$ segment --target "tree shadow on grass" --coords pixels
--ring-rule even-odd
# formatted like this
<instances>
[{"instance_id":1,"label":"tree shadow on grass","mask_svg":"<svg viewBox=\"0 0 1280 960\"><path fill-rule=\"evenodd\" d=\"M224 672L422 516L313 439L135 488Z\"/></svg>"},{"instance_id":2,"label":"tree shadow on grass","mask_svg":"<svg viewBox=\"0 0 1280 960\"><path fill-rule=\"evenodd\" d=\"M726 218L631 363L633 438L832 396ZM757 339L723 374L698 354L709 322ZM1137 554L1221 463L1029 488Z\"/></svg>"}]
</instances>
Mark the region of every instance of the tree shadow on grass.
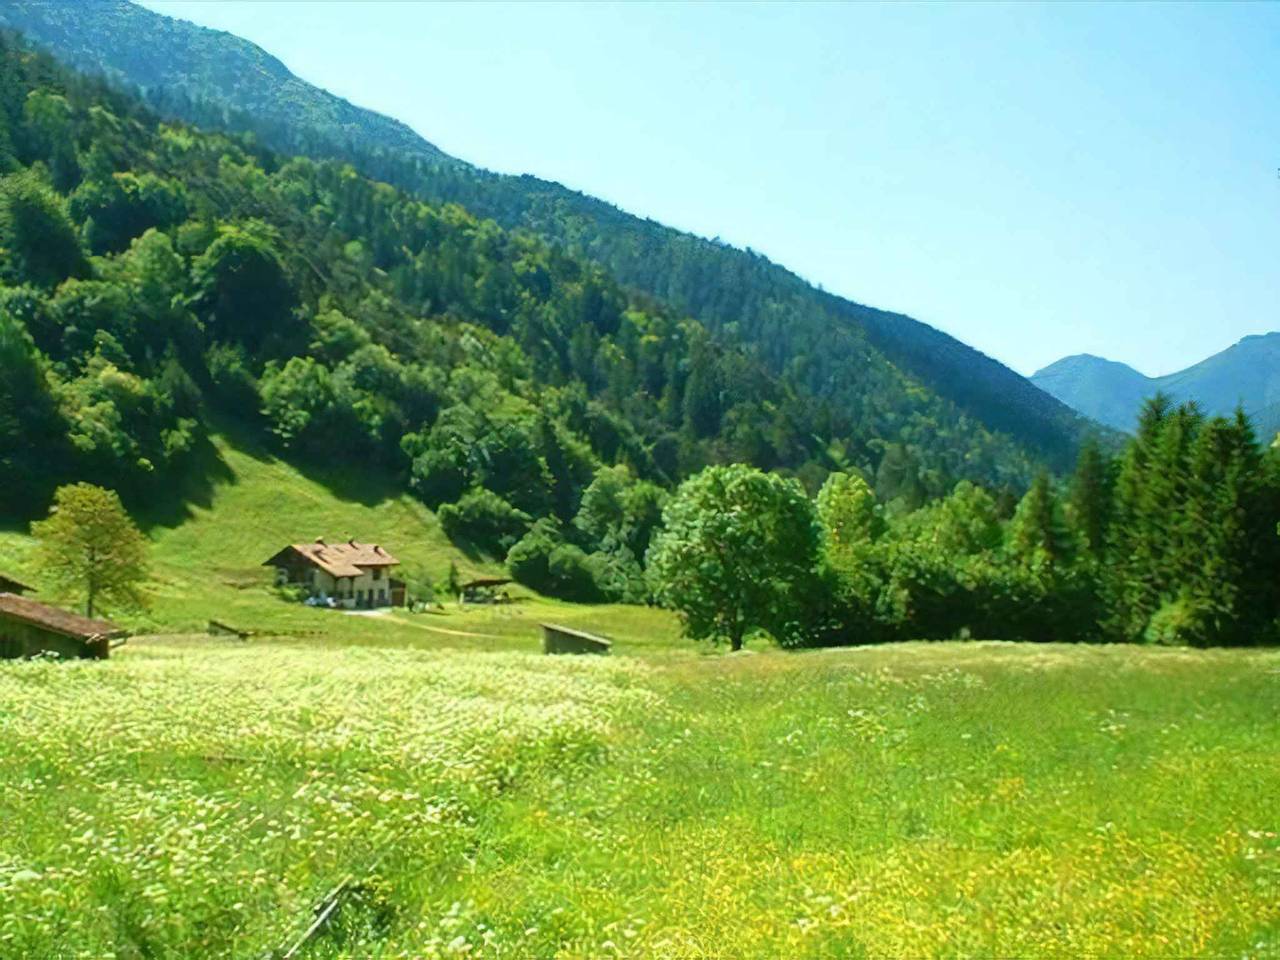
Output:
<instances>
[{"instance_id":1,"label":"tree shadow on grass","mask_svg":"<svg viewBox=\"0 0 1280 960\"><path fill-rule=\"evenodd\" d=\"M191 518L193 509L211 507L216 486L235 481L235 475L218 450L207 436L200 436L181 468L145 477L138 481L117 484L88 467L76 469L54 466L37 491L23 497L18 504L0 502L0 533L29 533L31 523L47 516L57 488L64 485L82 482L106 487L118 493L134 522L146 533L157 527L175 527Z\"/></svg>"},{"instance_id":2,"label":"tree shadow on grass","mask_svg":"<svg viewBox=\"0 0 1280 960\"><path fill-rule=\"evenodd\" d=\"M291 458L287 461L306 479L324 488L337 499L358 504L365 507L373 507L407 493L407 486L399 472L393 468L365 460L361 460L336 450L332 459L325 463L299 458Z\"/></svg>"},{"instance_id":3,"label":"tree shadow on grass","mask_svg":"<svg viewBox=\"0 0 1280 960\"><path fill-rule=\"evenodd\" d=\"M194 508L209 509L212 505L216 486L236 482L235 474L208 436L201 436L183 468L154 485L154 489L131 504L133 517L143 531L148 532L156 528L175 528L192 518Z\"/></svg>"},{"instance_id":4,"label":"tree shadow on grass","mask_svg":"<svg viewBox=\"0 0 1280 960\"><path fill-rule=\"evenodd\" d=\"M499 564L503 563L503 557L498 557L467 539L460 537L456 538L450 537L446 534L450 544L456 550L468 561L474 565L481 566Z\"/></svg>"},{"instance_id":5,"label":"tree shadow on grass","mask_svg":"<svg viewBox=\"0 0 1280 960\"><path fill-rule=\"evenodd\" d=\"M329 463L317 463L274 448L251 426L230 418L214 417L207 422L208 435L221 437L239 455L266 465L284 462L306 479L322 487L337 499L373 507L406 492L394 471L364 462L336 457ZM144 530L161 527L177 527L193 517L193 508L211 508L215 489L220 485L237 483L239 479L212 441L206 438L200 441L185 470L163 486L158 495L135 505L135 517Z\"/></svg>"}]
</instances>

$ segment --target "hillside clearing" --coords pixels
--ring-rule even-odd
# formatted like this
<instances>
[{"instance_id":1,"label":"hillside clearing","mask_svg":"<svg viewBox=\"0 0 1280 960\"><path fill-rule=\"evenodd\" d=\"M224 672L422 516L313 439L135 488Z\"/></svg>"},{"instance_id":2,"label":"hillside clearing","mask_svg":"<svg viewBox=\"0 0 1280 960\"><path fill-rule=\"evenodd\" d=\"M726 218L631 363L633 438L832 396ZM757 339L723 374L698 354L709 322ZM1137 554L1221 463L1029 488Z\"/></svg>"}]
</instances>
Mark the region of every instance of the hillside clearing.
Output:
<instances>
[{"instance_id":1,"label":"hillside clearing","mask_svg":"<svg viewBox=\"0 0 1280 960\"><path fill-rule=\"evenodd\" d=\"M449 542L432 513L414 498L394 490L379 475L355 468L310 474L261 450L243 438L215 437L216 466L208 471L213 480L179 512L151 518L146 530L151 540L152 581L147 587L151 606L144 612L110 611L116 620L141 632L187 633L204 630L210 619L267 635L301 637L323 643L400 646L442 645L533 650L539 649L538 620L551 619L614 636L627 649L676 639L676 619L665 611L617 604L586 606L541 598L513 583L510 588L515 603L459 608L453 598L437 594L444 608L428 614L396 613L373 622L284 600L271 587L273 571L260 564L286 544L326 536L334 539L354 537L388 546L403 563L402 571L417 596L424 586L437 586L456 562L462 578L498 573L502 566L489 558L469 556ZM34 543L24 528L0 529L0 570L39 585L30 563Z\"/></svg>"},{"instance_id":2,"label":"hillside clearing","mask_svg":"<svg viewBox=\"0 0 1280 960\"><path fill-rule=\"evenodd\" d=\"M548 658L519 654L155 638L136 641L105 664L0 663L0 818L25 825L0 839L0 953L21 956L256 956L306 929L312 907L349 872L356 881L334 924L308 946L308 957L530 956L1189 955L1266 955L1280 947L1280 846L1274 799L1280 780L1280 653L1175 652L1114 647L912 644L848 651L704 658L653 649L644 657Z\"/></svg>"}]
</instances>

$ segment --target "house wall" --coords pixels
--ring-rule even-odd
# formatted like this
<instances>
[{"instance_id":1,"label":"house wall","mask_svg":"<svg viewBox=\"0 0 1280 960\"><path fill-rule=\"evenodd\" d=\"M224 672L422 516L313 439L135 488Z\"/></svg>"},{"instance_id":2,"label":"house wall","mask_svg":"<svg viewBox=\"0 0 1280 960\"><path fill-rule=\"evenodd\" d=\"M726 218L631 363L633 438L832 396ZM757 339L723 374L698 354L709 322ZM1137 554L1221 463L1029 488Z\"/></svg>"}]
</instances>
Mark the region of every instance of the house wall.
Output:
<instances>
[{"instance_id":1,"label":"house wall","mask_svg":"<svg viewBox=\"0 0 1280 960\"><path fill-rule=\"evenodd\" d=\"M352 578L336 578L318 567L309 566L303 571L295 572L290 570L288 576L298 578L290 582L302 583L312 596L323 594L336 600L344 607L349 608L372 606L386 606L392 603L390 572L387 567L366 569L360 576Z\"/></svg>"},{"instance_id":2,"label":"house wall","mask_svg":"<svg viewBox=\"0 0 1280 960\"><path fill-rule=\"evenodd\" d=\"M342 579L340 586L340 594L344 606L352 607L363 606L386 606L392 604L389 570L385 568L368 568L359 577Z\"/></svg>"}]
</instances>

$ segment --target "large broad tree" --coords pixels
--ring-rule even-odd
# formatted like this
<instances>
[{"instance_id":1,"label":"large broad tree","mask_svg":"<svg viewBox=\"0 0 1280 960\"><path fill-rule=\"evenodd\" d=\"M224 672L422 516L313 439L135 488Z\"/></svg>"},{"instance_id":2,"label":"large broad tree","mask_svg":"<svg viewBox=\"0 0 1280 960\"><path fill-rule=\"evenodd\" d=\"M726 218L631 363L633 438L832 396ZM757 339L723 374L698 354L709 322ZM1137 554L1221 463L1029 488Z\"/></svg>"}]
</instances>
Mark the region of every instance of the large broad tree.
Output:
<instances>
[{"instance_id":1,"label":"large broad tree","mask_svg":"<svg viewBox=\"0 0 1280 960\"><path fill-rule=\"evenodd\" d=\"M82 275L86 268L84 255L74 226L67 215L65 202L33 172L20 172L0 179L0 279L13 284L29 283L50 289L69 277Z\"/></svg>"},{"instance_id":2,"label":"large broad tree","mask_svg":"<svg viewBox=\"0 0 1280 960\"><path fill-rule=\"evenodd\" d=\"M42 578L58 595L83 601L86 615L92 617L100 603L139 605L142 600L139 588L147 576L147 541L124 509L116 493L87 483L77 483L58 488L48 519L32 524L32 532L39 542L37 562Z\"/></svg>"},{"instance_id":3,"label":"large broad tree","mask_svg":"<svg viewBox=\"0 0 1280 960\"><path fill-rule=\"evenodd\" d=\"M765 473L744 465L710 467L683 483L662 514L664 526L649 551L649 567L658 600L680 612L688 635L695 639L728 640L732 650L740 650L749 632L762 628L780 639L799 619L805 584L812 578L821 538L812 504L797 481Z\"/></svg>"}]
</instances>

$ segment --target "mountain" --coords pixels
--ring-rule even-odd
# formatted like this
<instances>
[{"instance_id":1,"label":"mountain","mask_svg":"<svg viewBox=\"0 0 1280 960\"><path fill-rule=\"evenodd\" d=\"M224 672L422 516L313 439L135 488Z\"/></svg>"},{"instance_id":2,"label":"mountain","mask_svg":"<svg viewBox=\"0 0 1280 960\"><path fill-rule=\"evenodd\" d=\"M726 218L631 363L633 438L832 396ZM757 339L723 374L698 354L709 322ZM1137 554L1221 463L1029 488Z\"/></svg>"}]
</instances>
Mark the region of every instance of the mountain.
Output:
<instances>
[{"instance_id":1,"label":"mountain","mask_svg":"<svg viewBox=\"0 0 1280 960\"><path fill-rule=\"evenodd\" d=\"M1030 380L1042 389L1083 414L1101 423L1126 431L1132 429L1137 409L1145 398L1154 392L1152 381L1128 365L1088 354L1080 354L1064 358L1036 372Z\"/></svg>"},{"instance_id":2,"label":"mountain","mask_svg":"<svg viewBox=\"0 0 1280 960\"><path fill-rule=\"evenodd\" d=\"M114 488L133 506L178 511L204 497L209 482L224 474L209 446L214 433L236 434L312 470L347 461L375 474L388 492L411 491L433 508L449 535L495 558L535 521L542 541L575 524L582 500L614 497L633 511L626 539L606 530L618 556L598 558L587 584L609 582L609 595L626 595L663 492L710 464L741 463L798 477L813 492L832 470L860 470L884 499L917 504L967 478L1003 488L1018 487L1037 469L1033 458L868 353L864 409L856 415L813 393L797 368L773 370L731 335L717 336L681 310L619 284L604 268L538 237L363 177L345 162L285 156L251 135L210 132L160 118L131 93L73 71L9 33L0 32L0 519L26 519L43 508L53 485L86 476Z\"/></svg>"},{"instance_id":3,"label":"mountain","mask_svg":"<svg viewBox=\"0 0 1280 960\"><path fill-rule=\"evenodd\" d=\"M1260 435L1266 437L1280 431L1280 332L1245 337L1233 346L1177 373L1151 379L1124 364L1088 355L1071 356L1055 362L1034 374L1031 382L1088 417L1121 430L1132 430L1143 401L1160 391L1179 401L1195 401L1208 414L1229 416L1239 405L1251 416Z\"/></svg>"},{"instance_id":4,"label":"mountain","mask_svg":"<svg viewBox=\"0 0 1280 960\"><path fill-rule=\"evenodd\" d=\"M160 113L205 126L253 133L274 150L348 161L365 174L403 188L435 203L454 202L509 229L526 229L605 266L621 283L691 314L715 334L745 344L773 373L786 376L889 443L897 443L923 471L931 470L926 449L938 433L970 433L976 425L996 434L997 457L1012 463L1023 457L1065 468L1094 426L1005 366L944 333L904 315L874 309L822 291L756 253L682 233L551 182L531 177L493 174L447 156L397 122L346 103L293 77L278 61L245 40L163 16L121 0L74 5L36 0L14 0L0 8L0 20L67 62L137 88ZM1001 470L1001 482L1026 475L1021 468Z\"/></svg>"},{"instance_id":5,"label":"mountain","mask_svg":"<svg viewBox=\"0 0 1280 960\"><path fill-rule=\"evenodd\" d=\"M101 72L109 79L178 101L185 99L218 99L250 113L266 124L294 124L300 116L320 140L346 143L359 148L379 148L410 152L434 160L448 160L444 153L398 121L355 106L292 75L280 61L257 46L224 31L192 30L186 22L158 15L128 3L104 2L83 5L54 1L31 3L6 3L0 11L0 22L27 33L55 51L60 60L79 70ZM119 45L104 61L101 46L105 33Z\"/></svg>"}]
</instances>

